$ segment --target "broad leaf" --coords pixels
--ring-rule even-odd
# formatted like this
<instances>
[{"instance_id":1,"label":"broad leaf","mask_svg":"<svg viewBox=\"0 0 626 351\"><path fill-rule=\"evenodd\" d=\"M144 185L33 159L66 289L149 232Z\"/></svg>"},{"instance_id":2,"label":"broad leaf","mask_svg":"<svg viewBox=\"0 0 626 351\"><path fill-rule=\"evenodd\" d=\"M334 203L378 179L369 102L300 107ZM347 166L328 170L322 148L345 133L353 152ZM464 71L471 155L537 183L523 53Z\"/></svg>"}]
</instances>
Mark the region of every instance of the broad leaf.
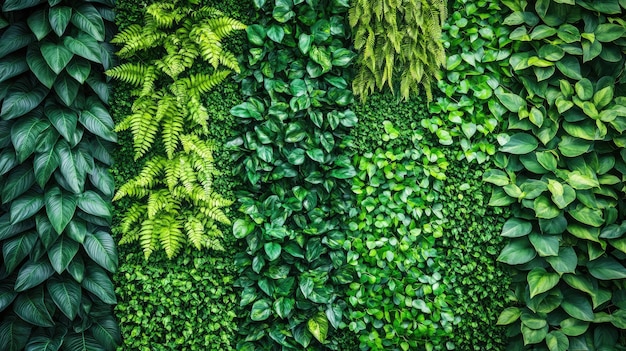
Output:
<instances>
[{"instance_id":1,"label":"broad leaf","mask_svg":"<svg viewBox=\"0 0 626 351\"><path fill-rule=\"evenodd\" d=\"M81 84L84 84L86 80L89 76L91 72L91 65L86 59L78 57L74 57L68 64L66 67L66 71L70 76L76 80Z\"/></svg>"},{"instance_id":2,"label":"broad leaf","mask_svg":"<svg viewBox=\"0 0 626 351\"><path fill-rule=\"evenodd\" d=\"M60 37L62 37L70 21L72 13L72 8L65 6L55 6L50 8L49 13L49 21L52 28L56 34Z\"/></svg>"},{"instance_id":3,"label":"broad leaf","mask_svg":"<svg viewBox=\"0 0 626 351\"><path fill-rule=\"evenodd\" d=\"M521 310L519 308L515 307L509 307L504 309L501 313L498 318L497 325L507 325L512 323L518 320L521 314Z\"/></svg>"},{"instance_id":4,"label":"broad leaf","mask_svg":"<svg viewBox=\"0 0 626 351\"><path fill-rule=\"evenodd\" d=\"M68 74L64 72L57 78L53 86L54 90L63 103L68 107L72 105L78 94L79 89L80 85L77 81Z\"/></svg>"},{"instance_id":5,"label":"broad leaf","mask_svg":"<svg viewBox=\"0 0 626 351\"><path fill-rule=\"evenodd\" d=\"M602 257L586 263L590 274L594 277L598 279L605 280L615 280L622 279L626 278L626 268L614 259L610 257Z\"/></svg>"},{"instance_id":6,"label":"broad leaf","mask_svg":"<svg viewBox=\"0 0 626 351\"><path fill-rule=\"evenodd\" d=\"M47 253L50 261L55 271L59 274L66 270L72 260L77 253L79 249L78 243L62 234L49 249Z\"/></svg>"},{"instance_id":7,"label":"broad leaf","mask_svg":"<svg viewBox=\"0 0 626 351\"><path fill-rule=\"evenodd\" d=\"M573 290L568 294L566 294L562 303L561 306L565 311L569 315L580 320L585 321L593 321L594 317L593 310L591 304L588 299L584 295L579 293Z\"/></svg>"},{"instance_id":8,"label":"broad leaf","mask_svg":"<svg viewBox=\"0 0 626 351\"><path fill-rule=\"evenodd\" d=\"M103 346L107 349L116 349L116 347L121 345L122 341L120 333L118 324L113 317L108 317L110 318L95 320L91 328L91 331L95 339Z\"/></svg>"},{"instance_id":9,"label":"broad leaf","mask_svg":"<svg viewBox=\"0 0 626 351\"><path fill-rule=\"evenodd\" d=\"M76 129L78 118L77 113L70 109L59 105L50 104L45 107L45 114L49 120L62 137L63 136L69 143L72 139L72 137Z\"/></svg>"},{"instance_id":10,"label":"broad leaf","mask_svg":"<svg viewBox=\"0 0 626 351\"><path fill-rule=\"evenodd\" d=\"M532 230L532 223L528 221L518 218L512 217L505 223L502 229L501 236L506 237L519 237L528 235Z\"/></svg>"},{"instance_id":11,"label":"broad leaf","mask_svg":"<svg viewBox=\"0 0 626 351\"><path fill-rule=\"evenodd\" d=\"M308 320L307 325L308 329L315 338L321 343L325 343L328 333L328 329L329 325L328 320L326 316L323 312L319 312L314 316Z\"/></svg>"},{"instance_id":12,"label":"broad leaf","mask_svg":"<svg viewBox=\"0 0 626 351\"><path fill-rule=\"evenodd\" d=\"M99 298L105 303L113 305L117 303L113 285L105 270L96 265L92 264L86 267L84 277L81 284L84 288L91 292Z\"/></svg>"},{"instance_id":13,"label":"broad leaf","mask_svg":"<svg viewBox=\"0 0 626 351\"><path fill-rule=\"evenodd\" d=\"M3 318L0 322L0 345L3 345L3 350L10 351L22 351L28 342L32 327L31 325L14 316L3 317Z\"/></svg>"},{"instance_id":14,"label":"broad leaf","mask_svg":"<svg viewBox=\"0 0 626 351\"><path fill-rule=\"evenodd\" d=\"M560 279L558 273L549 273L544 269L540 267L535 268L528 273L527 280L529 285L530 291L530 297L532 298L537 295L542 293L548 291L557 285Z\"/></svg>"},{"instance_id":15,"label":"broad leaf","mask_svg":"<svg viewBox=\"0 0 626 351\"><path fill-rule=\"evenodd\" d=\"M576 269L578 261L575 251L572 247L561 247L559 251L559 256L554 256L546 257L546 260L556 272L561 274L568 273L574 273Z\"/></svg>"},{"instance_id":16,"label":"broad leaf","mask_svg":"<svg viewBox=\"0 0 626 351\"><path fill-rule=\"evenodd\" d=\"M259 300L254 303L251 310L250 317L253 321L262 321L268 319L271 314L271 305L267 300L263 299L264 300Z\"/></svg>"},{"instance_id":17,"label":"broad leaf","mask_svg":"<svg viewBox=\"0 0 626 351\"><path fill-rule=\"evenodd\" d=\"M60 349L63 339L59 337L50 338L46 336L39 335L32 338L26 347L25 351L57 351Z\"/></svg>"},{"instance_id":18,"label":"broad leaf","mask_svg":"<svg viewBox=\"0 0 626 351\"><path fill-rule=\"evenodd\" d=\"M2 249L5 267L5 272L9 274L13 272L23 260L25 258L30 254L38 238L37 233L33 231L30 231L13 238L5 242ZM2 305L2 297L0 297L0 308Z\"/></svg>"},{"instance_id":19,"label":"broad leaf","mask_svg":"<svg viewBox=\"0 0 626 351\"><path fill-rule=\"evenodd\" d=\"M66 316L71 320L75 319L78 313L81 303L82 290L80 285L72 279L68 279L60 277L52 277L47 283L47 289L55 304L63 313Z\"/></svg>"},{"instance_id":20,"label":"broad leaf","mask_svg":"<svg viewBox=\"0 0 626 351\"><path fill-rule=\"evenodd\" d=\"M29 218L35 215L44 205L43 195L36 193L30 193L22 196L13 201L11 204L10 212L11 216L11 223L14 224L21 221Z\"/></svg>"},{"instance_id":21,"label":"broad leaf","mask_svg":"<svg viewBox=\"0 0 626 351\"><path fill-rule=\"evenodd\" d=\"M82 193L83 191L85 178L83 177L84 171L79 170L76 152L70 149L70 145L64 140L59 140L54 148L59 158L60 164L59 170L68 185L70 190L76 194Z\"/></svg>"},{"instance_id":22,"label":"broad leaf","mask_svg":"<svg viewBox=\"0 0 626 351\"><path fill-rule=\"evenodd\" d=\"M41 85L36 84L33 88L32 84L21 81L13 84L3 102L1 110L0 118L7 120L16 118L22 116L38 107L47 95L48 93L48 89Z\"/></svg>"},{"instance_id":23,"label":"broad leaf","mask_svg":"<svg viewBox=\"0 0 626 351\"><path fill-rule=\"evenodd\" d=\"M98 264L102 267L113 273L117 270L118 260L117 248L111 235L103 231L98 231L93 234L87 233L84 240L83 246L88 255Z\"/></svg>"},{"instance_id":24,"label":"broad leaf","mask_svg":"<svg viewBox=\"0 0 626 351\"><path fill-rule=\"evenodd\" d=\"M511 265L522 264L526 263L530 261L536 256L536 252L530 243L526 238L518 238L516 239L512 239L504 248L500 254L497 260Z\"/></svg>"},{"instance_id":25,"label":"broad leaf","mask_svg":"<svg viewBox=\"0 0 626 351\"><path fill-rule=\"evenodd\" d=\"M503 152L520 155L529 153L533 151L538 147L538 143L537 139L533 136L529 134L523 133L518 133L511 136L508 142L501 147L499 151Z\"/></svg>"},{"instance_id":26,"label":"broad leaf","mask_svg":"<svg viewBox=\"0 0 626 351\"><path fill-rule=\"evenodd\" d=\"M57 75L52 70L47 63L43 57L40 50L38 46L31 45L28 49L26 57L26 61L29 67L32 72L43 85L49 89L51 89L56 79Z\"/></svg>"},{"instance_id":27,"label":"broad leaf","mask_svg":"<svg viewBox=\"0 0 626 351\"><path fill-rule=\"evenodd\" d=\"M54 171L58 168L59 164L59 158L54 148L50 148L47 152L36 154L33 161L34 173L37 184L42 188L44 188Z\"/></svg>"},{"instance_id":28,"label":"broad leaf","mask_svg":"<svg viewBox=\"0 0 626 351\"><path fill-rule=\"evenodd\" d=\"M20 269L15 284L15 291L21 292L27 290L40 284L53 275L54 271L50 263L47 259L43 258L36 262L31 260L27 261Z\"/></svg>"},{"instance_id":29,"label":"broad leaf","mask_svg":"<svg viewBox=\"0 0 626 351\"><path fill-rule=\"evenodd\" d=\"M0 58L1 58L22 48L36 41L35 37L24 21L20 21L11 25L7 28L2 30L4 31L0 39ZM21 2L21 0L13 0L13 2Z\"/></svg>"},{"instance_id":30,"label":"broad leaf","mask_svg":"<svg viewBox=\"0 0 626 351\"><path fill-rule=\"evenodd\" d=\"M2 203L8 203L24 193L32 187L35 183L34 173L32 167L29 167L25 164L15 168L6 179L0 195L1 200L2 198Z\"/></svg>"},{"instance_id":31,"label":"broad leaf","mask_svg":"<svg viewBox=\"0 0 626 351\"><path fill-rule=\"evenodd\" d=\"M29 66L24 60L23 55L13 54L0 59L0 82L2 82L19 75L29 70Z\"/></svg>"},{"instance_id":32,"label":"broad leaf","mask_svg":"<svg viewBox=\"0 0 626 351\"><path fill-rule=\"evenodd\" d=\"M117 136L113 131L114 127L114 123L110 115L106 109L99 104L92 104L87 110L83 110L80 114L79 121L84 127L92 133L108 141L117 142Z\"/></svg>"},{"instance_id":33,"label":"broad leaf","mask_svg":"<svg viewBox=\"0 0 626 351\"><path fill-rule=\"evenodd\" d=\"M67 49L64 45L60 44L55 44L50 42L46 42L41 45L40 50L43 57L46 62L51 69L58 75L63 70L73 57L73 53Z\"/></svg>"},{"instance_id":34,"label":"broad leaf","mask_svg":"<svg viewBox=\"0 0 626 351\"><path fill-rule=\"evenodd\" d=\"M75 37L67 36L63 37L63 43L70 51L76 55L80 56L96 63L102 64L101 51L100 47L97 41L88 35L82 35L80 34Z\"/></svg>"},{"instance_id":35,"label":"broad leaf","mask_svg":"<svg viewBox=\"0 0 626 351\"><path fill-rule=\"evenodd\" d=\"M74 215L77 204L74 196L63 192L59 187L55 186L46 191L45 196L45 204L48 217L53 227L58 234L61 234Z\"/></svg>"},{"instance_id":36,"label":"broad leaf","mask_svg":"<svg viewBox=\"0 0 626 351\"><path fill-rule=\"evenodd\" d=\"M16 151L19 163L23 163L35 150L37 139L45 129L46 129L51 125L46 121L41 119L35 115L29 115L21 118L13 124L11 131L11 137L12 143Z\"/></svg>"},{"instance_id":37,"label":"broad leaf","mask_svg":"<svg viewBox=\"0 0 626 351\"><path fill-rule=\"evenodd\" d=\"M109 221L111 220L111 207L109 202L104 200L100 195L93 191L89 190L78 196L77 204L80 209L89 214L96 216L101 217Z\"/></svg>"},{"instance_id":38,"label":"broad leaf","mask_svg":"<svg viewBox=\"0 0 626 351\"><path fill-rule=\"evenodd\" d=\"M98 41L104 41L105 30L104 26L104 22L100 14L94 6L90 4L83 4L74 10L70 21L77 27Z\"/></svg>"},{"instance_id":39,"label":"broad leaf","mask_svg":"<svg viewBox=\"0 0 626 351\"><path fill-rule=\"evenodd\" d=\"M21 10L33 7L45 1L43 0L5 0L3 5L2 6L2 10L5 12Z\"/></svg>"}]
</instances>

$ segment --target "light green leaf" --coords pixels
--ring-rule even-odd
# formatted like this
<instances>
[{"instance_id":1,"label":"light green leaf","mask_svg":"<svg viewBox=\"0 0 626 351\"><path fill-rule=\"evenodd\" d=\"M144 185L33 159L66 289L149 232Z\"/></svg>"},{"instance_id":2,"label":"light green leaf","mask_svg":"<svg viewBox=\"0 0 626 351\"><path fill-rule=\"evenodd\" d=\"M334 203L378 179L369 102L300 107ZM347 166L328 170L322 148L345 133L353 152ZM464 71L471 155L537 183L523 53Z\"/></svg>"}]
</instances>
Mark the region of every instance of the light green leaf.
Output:
<instances>
[{"instance_id":1,"label":"light green leaf","mask_svg":"<svg viewBox=\"0 0 626 351\"><path fill-rule=\"evenodd\" d=\"M538 267L533 269L528 273L527 280L529 285L530 291L530 297L532 298L537 295L550 290L558 284L560 279L558 273L548 273L544 268Z\"/></svg>"},{"instance_id":2,"label":"light green leaf","mask_svg":"<svg viewBox=\"0 0 626 351\"><path fill-rule=\"evenodd\" d=\"M526 103L524 99L516 94L508 93L504 92L504 90L500 89L496 89L495 93L498 98L503 105L510 111L516 113L520 111L521 109L526 107Z\"/></svg>"},{"instance_id":3,"label":"light green leaf","mask_svg":"<svg viewBox=\"0 0 626 351\"><path fill-rule=\"evenodd\" d=\"M509 184L510 182L508 175L504 172L500 170L490 169L483 173L483 181L486 182L494 184L498 186L503 186Z\"/></svg>"},{"instance_id":4,"label":"light green leaf","mask_svg":"<svg viewBox=\"0 0 626 351\"><path fill-rule=\"evenodd\" d=\"M595 39L601 42L612 42L618 39L623 36L626 32L626 28L622 25L611 23L604 23L598 25L594 31Z\"/></svg>"},{"instance_id":5,"label":"light green leaf","mask_svg":"<svg viewBox=\"0 0 626 351\"><path fill-rule=\"evenodd\" d=\"M559 236L546 234L531 233L528 238L533 246L541 257L552 256L557 256L559 251Z\"/></svg>"},{"instance_id":6,"label":"light green leaf","mask_svg":"<svg viewBox=\"0 0 626 351\"><path fill-rule=\"evenodd\" d=\"M577 259L576 253L573 248L568 246L569 247L562 247L560 248L558 256L552 256L546 257L546 260L555 271L562 274L567 273L574 273L576 269L578 260Z\"/></svg>"},{"instance_id":7,"label":"light green leaf","mask_svg":"<svg viewBox=\"0 0 626 351\"><path fill-rule=\"evenodd\" d=\"M509 307L504 309L501 313L498 318L497 324L495 325L507 325L512 323L519 319L520 315L521 315L521 311L519 308L515 307Z\"/></svg>"},{"instance_id":8,"label":"light green leaf","mask_svg":"<svg viewBox=\"0 0 626 351\"><path fill-rule=\"evenodd\" d=\"M515 237L520 237L528 235L532 230L532 226L531 222L518 218L513 217L506 221L501 232L501 236L506 237L514 238Z\"/></svg>"},{"instance_id":9,"label":"light green leaf","mask_svg":"<svg viewBox=\"0 0 626 351\"><path fill-rule=\"evenodd\" d=\"M569 340L567 336L561 331L556 330L551 332L546 335L546 343L550 351L567 351L569 347Z\"/></svg>"},{"instance_id":10,"label":"light green leaf","mask_svg":"<svg viewBox=\"0 0 626 351\"><path fill-rule=\"evenodd\" d=\"M577 95L580 100L585 101L590 100L593 96L594 91L593 86L590 80L586 78L583 78L575 84L575 91Z\"/></svg>"},{"instance_id":11,"label":"light green leaf","mask_svg":"<svg viewBox=\"0 0 626 351\"><path fill-rule=\"evenodd\" d=\"M308 329L311 333L320 343L324 343L327 337L329 324L326 315L320 311L314 316L308 320L307 325Z\"/></svg>"},{"instance_id":12,"label":"light green leaf","mask_svg":"<svg viewBox=\"0 0 626 351\"><path fill-rule=\"evenodd\" d=\"M589 225L593 227L598 227L602 226L605 222L603 216L602 211L598 209L592 209L581 204L579 204L575 208L570 210L569 213L573 218L582 223Z\"/></svg>"},{"instance_id":13,"label":"light green leaf","mask_svg":"<svg viewBox=\"0 0 626 351\"><path fill-rule=\"evenodd\" d=\"M578 336L584 334L587 330L589 326L589 322L582 321L576 318L568 318L560 322L561 331L565 334L569 336Z\"/></svg>"},{"instance_id":14,"label":"light green leaf","mask_svg":"<svg viewBox=\"0 0 626 351\"><path fill-rule=\"evenodd\" d=\"M562 211L554 204L552 202L546 195L541 195L534 200L533 204L533 208L535 212L537 218L547 219L551 219L557 217Z\"/></svg>"},{"instance_id":15,"label":"light green leaf","mask_svg":"<svg viewBox=\"0 0 626 351\"><path fill-rule=\"evenodd\" d=\"M518 133L511 136L508 142L501 147L499 151L503 152L520 155L529 153L535 150L538 146L538 142L536 138L530 134L522 133Z\"/></svg>"}]
</instances>

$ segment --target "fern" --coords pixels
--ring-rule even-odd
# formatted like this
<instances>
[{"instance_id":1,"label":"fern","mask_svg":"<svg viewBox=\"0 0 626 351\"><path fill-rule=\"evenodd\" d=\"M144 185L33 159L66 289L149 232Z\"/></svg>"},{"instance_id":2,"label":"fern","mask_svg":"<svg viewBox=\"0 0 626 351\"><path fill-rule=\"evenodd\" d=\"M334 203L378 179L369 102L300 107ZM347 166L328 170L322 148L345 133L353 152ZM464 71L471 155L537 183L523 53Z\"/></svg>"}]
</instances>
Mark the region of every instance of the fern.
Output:
<instances>
[{"instance_id":1,"label":"fern","mask_svg":"<svg viewBox=\"0 0 626 351\"><path fill-rule=\"evenodd\" d=\"M439 68L445 63L445 52L440 40L442 24L447 14L445 0L354 0L349 13L349 24L353 28L355 48L360 51L357 63L358 71L353 82L353 91L364 100L370 94L387 86L392 92L399 90L401 96L406 100L412 94L418 93L420 84L424 89L428 98L432 99L431 85L440 74Z\"/></svg>"},{"instance_id":2,"label":"fern","mask_svg":"<svg viewBox=\"0 0 626 351\"><path fill-rule=\"evenodd\" d=\"M139 242L147 259L158 246L164 249L168 257L173 257L186 241L198 248L224 249L219 240L223 235L216 224L231 224L224 210L233 203L212 190L213 178L219 175L215 168L213 156L214 144L206 139L209 129L209 111L202 103L202 96L226 79L231 71L240 72L235 55L223 48L222 43L233 31L246 29L245 25L209 7L194 8L189 1L171 0L167 2L154 3L146 8L143 27L131 26L117 35L111 42L121 45L118 56L136 61L122 64L105 72L110 76L135 86L133 93L136 97L129 114L116 127L116 131L128 130L132 133L135 159L143 158L157 141L162 143L165 155L156 155L147 160L139 174L121 186L115 195L114 200L131 197L137 200L123 215L119 228L122 232L121 243ZM199 60L204 60L213 67L213 72L194 74L186 73ZM165 55L152 61L143 60L143 51L161 47Z\"/></svg>"}]
</instances>

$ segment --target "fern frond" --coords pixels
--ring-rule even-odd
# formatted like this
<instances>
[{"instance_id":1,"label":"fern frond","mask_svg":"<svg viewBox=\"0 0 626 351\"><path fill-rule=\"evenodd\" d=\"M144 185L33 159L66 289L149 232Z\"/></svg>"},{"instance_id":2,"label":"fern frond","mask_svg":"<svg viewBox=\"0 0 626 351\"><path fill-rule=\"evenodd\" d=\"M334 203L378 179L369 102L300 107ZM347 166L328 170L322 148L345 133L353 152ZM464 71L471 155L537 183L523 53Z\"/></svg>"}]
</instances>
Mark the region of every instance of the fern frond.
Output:
<instances>
[{"instance_id":1,"label":"fern frond","mask_svg":"<svg viewBox=\"0 0 626 351\"><path fill-rule=\"evenodd\" d=\"M209 116L207 108L203 105L198 97L192 96L187 102L187 119L198 127L200 127L203 134L208 134L208 120Z\"/></svg>"},{"instance_id":2,"label":"fern frond","mask_svg":"<svg viewBox=\"0 0 626 351\"><path fill-rule=\"evenodd\" d=\"M124 232L122 233L122 237L119 242L119 245L123 245L131 243L139 240L139 230L140 229L136 228L129 231Z\"/></svg>"},{"instance_id":3,"label":"fern frond","mask_svg":"<svg viewBox=\"0 0 626 351\"><path fill-rule=\"evenodd\" d=\"M216 34L220 40L224 39L230 35L234 31L240 30L244 30L248 27L241 22L235 19L227 17L221 17L219 18L209 19L205 21L206 26L198 26L203 30L208 30Z\"/></svg>"},{"instance_id":4,"label":"fern frond","mask_svg":"<svg viewBox=\"0 0 626 351\"><path fill-rule=\"evenodd\" d=\"M189 215L184 225L189 240L197 249L201 249L204 243L207 239L205 233L205 229L203 223L193 215Z\"/></svg>"},{"instance_id":5,"label":"fern frond","mask_svg":"<svg viewBox=\"0 0 626 351\"><path fill-rule=\"evenodd\" d=\"M111 77L133 85L137 87L141 87L144 83L146 75L150 74L149 71L155 69L151 66L148 66L141 63L125 63L110 69L105 72L105 74Z\"/></svg>"},{"instance_id":6,"label":"fern frond","mask_svg":"<svg viewBox=\"0 0 626 351\"><path fill-rule=\"evenodd\" d=\"M179 139L180 135L183 131L183 116L175 111L171 111L165 115L163 119L163 123L162 138L164 146L168 159L172 159L179 143Z\"/></svg>"},{"instance_id":7,"label":"fern frond","mask_svg":"<svg viewBox=\"0 0 626 351\"><path fill-rule=\"evenodd\" d=\"M147 219L142 222L140 230L138 234L140 245L144 253L145 259L148 259L151 254L154 250L158 242L155 230L155 220Z\"/></svg>"},{"instance_id":8,"label":"fern frond","mask_svg":"<svg viewBox=\"0 0 626 351\"><path fill-rule=\"evenodd\" d=\"M185 241L185 237L183 233L181 223L177 219L170 215L166 215L158 219L159 224L158 233L159 240L168 257L170 259L178 252Z\"/></svg>"},{"instance_id":9,"label":"fern frond","mask_svg":"<svg viewBox=\"0 0 626 351\"><path fill-rule=\"evenodd\" d=\"M160 2L158 3L154 3L148 6L146 9L147 14L151 15L152 17L160 28L170 28L176 23L180 21L184 16L174 3Z\"/></svg>"},{"instance_id":10,"label":"fern frond","mask_svg":"<svg viewBox=\"0 0 626 351\"><path fill-rule=\"evenodd\" d=\"M147 207L146 212L149 219L154 219L159 212L167 208L169 203L174 203L170 193L167 189L159 189L159 190L151 192L148 198Z\"/></svg>"},{"instance_id":11,"label":"fern frond","mask_svg":"<svg viewBox=\"0 0 626 351\"><path fill-rule=\"evenodd\" d=\"M204 6L200 8L190 12L191 17L194 19L199 20L207 18L213 18L221 16L225 15L224 14L223 12L216 9L212 7L206 6Z\"/></svg>"},{"instance_id":12,"label":"fern frond","mask_svg":"<svg viewBox=\"0 0 626 351\"><path fill-rule=\"evenodd\" d=\"M140 219L144 216L146 209L145 205L135 202L124 212L124 213L119 227L122 233L126 233L131 232L134 224L140 222Z\"/></svg>"},{"instance_id":13,"label":"fern frond","mask_svg":"<svg viewBox=\"0 0 626 351\"><path fill-rule=\"evenodd\" d=\"M216 221L226 225L230 225L232 223L231 222L222 210L221 208L217 207L200 207L199 210L201 212L206 216Z\"/></svg>"}]
</instances>

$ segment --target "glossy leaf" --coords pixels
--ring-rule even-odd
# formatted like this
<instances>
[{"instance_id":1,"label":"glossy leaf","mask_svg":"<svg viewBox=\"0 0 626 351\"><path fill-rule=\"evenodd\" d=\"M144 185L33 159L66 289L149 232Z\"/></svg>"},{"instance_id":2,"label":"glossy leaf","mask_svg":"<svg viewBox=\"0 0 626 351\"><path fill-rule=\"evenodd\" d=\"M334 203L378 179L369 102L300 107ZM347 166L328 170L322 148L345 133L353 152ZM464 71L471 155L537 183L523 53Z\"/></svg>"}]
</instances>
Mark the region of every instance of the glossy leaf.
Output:
<instances>
[{"instance_id":1,"label":"glossy leaf","mask_svg":"<svg viewBox=\"0 0 626 351\"><path fill-rule=\"evenodd\" d=\"M102 267L113 273L116 271L118 263L117 249L114 241L110 234L103 231L97 231L93 234L86 234L83 245L88 255L97 263Z\"/></svg>"},{"instance_id":2,"label":"glossy leaf","mask_svg":"<svg viewBox=\"0 0 626 351\"><path fill-rule=\"evenodd\" d=\"M61 234L74 215L77 204L75 198L70 194L64 193L60 188L55 186L46 191L45 196L45 204L47 215L55 230L59 234Z\"/></svg>"},{"instance_id":3,"label":"glossy leaf","mask_svg":"<svg viewBox=\"0 0 626 351\"><path fill-rule=\"evenodd\" d=\"M79 308L81 305L82 290L79 284L72 279L68 279L59 277L54 277L49 279L46 286L49 293L56 306L61 310L63 314L71 320L74 320L78 313Z\"/></svg>"},{"instance_id":4,"label":"glossy leaf","mask_svg":"<svg viewBox=\"0 0 626 351\"><path fill-rule=\"evenodd\" d=\"M70 263L78 252L79 248L78 243L71 239L70 239L63 235L61 235L49 249L47 253L48 253L48 257L52 266L57 273L60 274L66 270Z\"/></svg>"}]
</instances>

